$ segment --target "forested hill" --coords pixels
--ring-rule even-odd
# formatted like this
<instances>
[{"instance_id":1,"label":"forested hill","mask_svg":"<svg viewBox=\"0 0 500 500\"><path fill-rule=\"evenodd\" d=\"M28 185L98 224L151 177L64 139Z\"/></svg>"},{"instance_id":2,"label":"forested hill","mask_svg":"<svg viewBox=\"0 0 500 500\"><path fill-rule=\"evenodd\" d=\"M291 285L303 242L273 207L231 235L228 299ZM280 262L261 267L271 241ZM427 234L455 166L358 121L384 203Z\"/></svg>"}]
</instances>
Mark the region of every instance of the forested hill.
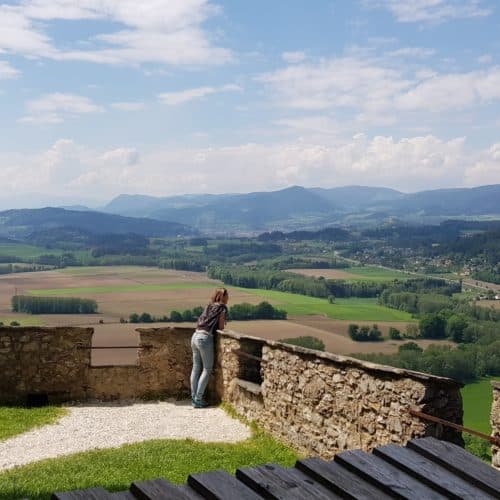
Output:
<instances>
[{"instance_id":1,"label":"forested hill","mask_svg":"<svg viewBox=\"0 0 500 500\"><path fill-rule=\"evenodd\" d=\"M369 227L394 219L404 222L434 224L453 216L479 216L484 215L500 217L500 184L473 188L443 189L413 193L404 193L383 187L350 186L334 188L306 188L295 186L277 191L240 194L202 195L188 195L158 198L138 195L121 195L110 202L103 210L112 213L145 217L163 220L171 220L195 227L204 232L215 230L222 231L261 231L272 230L317 229L333 223L359 224Z\"/></svg>"},{"instance_id":2,"label":"forested hill","mask_svg":"<svg viewBox=\"0 0 500 500\"><path fill-rule=\"evenodd\" d=\"M0 212L0 235L17 238L22 238L32 233L47 229L54 229L64 227L69 227L94 233L122 234L133 233L144 236L151 237L185 236L195 234L194 230L180 223L142 218L135 218L93 211L77 211L58 208L44 208L42 209L19 209Z\"/></svg>"}]
</instances>

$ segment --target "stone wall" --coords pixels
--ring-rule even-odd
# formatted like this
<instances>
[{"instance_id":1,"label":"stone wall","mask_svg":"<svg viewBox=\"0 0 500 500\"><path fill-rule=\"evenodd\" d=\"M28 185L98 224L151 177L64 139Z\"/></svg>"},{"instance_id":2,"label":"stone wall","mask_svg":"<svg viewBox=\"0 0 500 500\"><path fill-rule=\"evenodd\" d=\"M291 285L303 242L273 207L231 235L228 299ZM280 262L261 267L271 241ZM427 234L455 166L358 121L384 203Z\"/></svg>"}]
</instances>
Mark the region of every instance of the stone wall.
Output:
<instances>
[{"instance_id":1,"label":"stone wall","mask_svg":"<svg viewBox=\"0 0 500 500\"><path fill-rule=\"evenodd\" d=\"M87 378L90 361L90 349L93 329L87 328L1 327L0 332L0 403L24 403L33 395L45 394L52 402L85 398L84 382Z\"/></svg>"},{"instance_id":2,"label":"stone wall","mask_svg":"<svg viewBox=\"0 0 500 500\"><path fill-rule=\"evenodd\" d=\"M462 424L462 406L459 383L448 379L384 366L229 332L219 332L215 340L216 351L215 368L209 387L208 397L212 402L227 401L239 412L271 433L304 453L328 458L344 449L361 447L367 450L385 443L405 444L411 438L430 435L460 443L461 437L459 433L413 416L407 411L411 408ZM167 397L189 397L189 379L192 363L190 344L192 328L161 328L139 329L140 341L137 365L92 367L90 361L92 329L66 328L2 328L0 332L0 402L25 401L29 394L47 393L50 400L102 400Z\"/></svg>"},{"instance_id":3,"label":"stone wall","mask_svg":"<svg viewBox=\"0 0 500 500\"><path fill-rule=\"evenodd\" d=\"M86 395L88 399L98 399L102 400L170 397L181 398L190 396L189 378L192 364L190 341L193 328L156 328L144 329L138 328L140 336L138 364L130 366L108 366L90 367Z\"/></svg>"},{"instance_id":4,"label":"stone wall","mask_svg":"<svg viewBox=\"0 0 500 500\"><path fill-rule=\"evenodd\" d=\"M0 403L26 403L32 395L45 395L50 402L97 399L101 400L189 396L189 378L192 362L192 356L190 346L191 328L138 329L140 336L138 364L128 366L91 366L91 345L93 328L0 327Z\"/></svg>"},{"instance_id":5,"label":"stone wall","mask_svg":"<svg viewBox=\"0 0 500 500\"><path fill-rule=\"evenodd\" d=\"M500 382L496 381L492 381L493 393L493 403L492 407L491 416L492 436L500 439ZM500 470L500 446L492 446L492 465Z\"/></svg>"},{"instance_id":6,"label":"stone wall","mask_svg":"<svg viewBox=\"0 0 500 500\"><path fill-rule=\"evenodd\" d=\"M218 347L219 362L218 369L219 383L217 388L220 398L232 404L238 412L255 421L269 432L303 452L327 458L342 450L360 447L368 451L379 445L390 443L404 444L412 438L430 435L463 444L460 433L413 416L407 411L411 408L462 424L462 404L459 383L449 379L367 363L355 359L254 338L226 333L220 337ZM234 354L234 350L252 352L260 342L262 351L261 385L238 378L243 363L254 360Z\"/></svg>"}]
</instances>

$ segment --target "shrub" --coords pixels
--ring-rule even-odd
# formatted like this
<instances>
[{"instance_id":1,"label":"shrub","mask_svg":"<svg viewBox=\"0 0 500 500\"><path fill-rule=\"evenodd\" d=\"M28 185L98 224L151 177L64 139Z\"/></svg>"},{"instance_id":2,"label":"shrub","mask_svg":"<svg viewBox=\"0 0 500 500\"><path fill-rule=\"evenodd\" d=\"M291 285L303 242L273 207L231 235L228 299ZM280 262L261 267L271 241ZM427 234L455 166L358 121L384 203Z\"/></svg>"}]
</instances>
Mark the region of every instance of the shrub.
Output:
<instances>
[{"instance_id":1,"label":"shrub","mask_svg":"<svg viewBox=\"0 0 500 500\"><path fill-rule=\"evenodd\" d=\"M390 327L389 332L389 338L393 340L400 340L402 339L400 330L396 328L392 327Z\"/></svg>"},{"instance_id":2,"label":"shrub","mask_svg":"<svg viewBox=\"0 0 500 500\"><path fill-rule=\"evenodd\" d=\"M307 348L321 351L325 351L325 346L322 340L312 336L301 336L303 337L289 338L279 340L284 343L295 345Z\"/></svg>"},{"instance_id":3,"label":"shrub","mask_svg":"<svg viewBox=\"0 0 500 500\"><path fill-rule=\"evenodd\" d=\"M170 321L173 322L182 322L183 320L182 314L178 311L174 310L175 311L171 311L170 316Z\"/></svg>"},{"instance_id":4,"label":"shrub","mask_svg":"<svg viewBox=\"0 0 500 500\"><path fill-rule=\"evenodd\" d=\"M407 342L399 347L398 351L401 353L401 352L408 351L420 352L421 354L424 350L420 347L414 342Z\"/></svg>"},{"instance_id":5,"label":"shrub","mask_svg":"<svg viewBox=\"0 0 500 500\"><path fill-rule=\"evenodd\" d=\"M16 321L12 321L10 324L10 326L20 326L20 323Z\"/></svg>"},{"instance_id":6,"label":"shrub","mask_svg":"<svg viewBox=\"0 0 500 500\"><path fill-rule=\"evenodd\" d=\"M349 335L353 341L379 341L383 340L381 331L379 330L377 325L375 323L371 328L365 325L360 327L355 324L350 324L348 330Z\"/></svg>"}]
</instances>

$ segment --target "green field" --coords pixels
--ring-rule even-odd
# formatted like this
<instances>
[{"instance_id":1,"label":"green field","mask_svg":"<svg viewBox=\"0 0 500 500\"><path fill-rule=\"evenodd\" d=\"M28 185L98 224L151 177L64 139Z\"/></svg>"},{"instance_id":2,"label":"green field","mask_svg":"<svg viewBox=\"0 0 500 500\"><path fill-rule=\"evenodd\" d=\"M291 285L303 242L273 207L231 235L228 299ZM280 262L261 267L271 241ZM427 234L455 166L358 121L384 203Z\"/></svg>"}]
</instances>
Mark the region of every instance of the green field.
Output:
<instances>
[{"instance_id":1,"label":"green field","mask_svg":"<svg viewBox=\"0 0 500 500\"><path fill-rule=\"evenodd\" d=\"M213 284L207 283L179 283L177 284L163 284L165 285L149 284L121 285L113 286L79 287L52 289L40 289L28 290L28 294L39 296L59 296L84 294L105 293L136 292L152 292L168 290L183 290L197 288L213 288Z\"/></svg>"},{"instance_id":2,"label":"green field","mask_svg":"<svg viewBox=\"0 0 500 500\"><path fill-rule=\"evenodd\" d=\"M462 394L464 411L464 426L487 434L491 434L490 416L492 404L492 392L491 379L500 380L500 378L492 378L482 379L481 381L466 385L462 390Z\"/></svg>"},{"instance_id":3,"label":"green field","mask_svg":"<svg viewBox=\"0 0 500 500\"><path fill-rule=\"evenodd\" d=\"M11 322L16 321L22 326L43 326L44 323L39 319L35 317L26 315L28 316L5 317L0 316L0 320L5 326L9 326Z\"/></svg>"},{"instance_id":4,"label":"green field","mask_svg":"<svg viewBox=\"0 0 500 500\"><path fill-rule=\"evenodd\" d=\"M391 281L395 279L407 279L413 276L406 273L395 270L391 270L373 266L356 266L343 269L341 270L354 274L359 275L359 278L350 278L346 281Z\"/></svg>"},{"instance_id":5,"label":"green field","mask_svg":"<svg viewBox=\"0 0 500 500\"><path fill-rule=\"evenodd\" d=\"M43 255L61 255L67 252L66 250L58 249L49 249L25 244L9 243L0 243L0 257L12 256L18 259L34 259ZM70 252L76 257L82 258L89 255L89 251L76 250Z\"/></svg>"},{"instance_id":6,"label":"green field","mask_svg":"<svg viewBox=\"0 0 500 500\"><path fill-rule=\"evenodd\" d=\"M325 315L332 319L360 321L364 320L371 321L406 321L411 322L412 318L409 313L385 307L378 304L376 299L351 298L347 299L336 299L334 304L330 304L326 299L312 297L270 290L238 288L240 291L256 295L273 303L274 305L286 310L289 315L293 316L316 315Z\"/></svg>"}]
</instances>

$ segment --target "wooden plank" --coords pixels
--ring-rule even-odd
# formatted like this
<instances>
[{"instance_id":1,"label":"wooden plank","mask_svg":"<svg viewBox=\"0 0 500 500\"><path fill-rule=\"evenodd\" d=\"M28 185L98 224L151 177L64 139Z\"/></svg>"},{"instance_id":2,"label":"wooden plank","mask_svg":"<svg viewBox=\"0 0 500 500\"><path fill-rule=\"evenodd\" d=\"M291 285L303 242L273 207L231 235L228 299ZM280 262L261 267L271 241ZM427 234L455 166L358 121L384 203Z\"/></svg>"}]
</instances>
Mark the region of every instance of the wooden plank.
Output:
<instances>
[{"instance_id":1,"label":"wooden plank","mask_svg":"<svg viewBox=\"0 0 500 500\"><path fill-rule=\"evenodd\" d=\"M412 477L378 457L364 452L360 450L349 451L343 452L335 456L335 461L369 482L396 498L405 499L425 498L426 500L443 499L446 497L418 481Z\"/></svg>"},{"instance_id":2,"label":"wooden plank","mask_svg":"<svg viewBox=\"0 0 500 500\"><path fill-rule=\"evenodd\" d=\"M255 491L265 499L284 500L302 500L305 498L313 498L323 500L340 498L339 496L316 483L299 471L291 469L287 469L275 464L269 464L267 465L251 468L239 469L236 472L236 478Z\"/></svg>"},{"instance_id":3,"label":"wooden plank","mask_svg":"<svg viewBox=\"0 0 500 500\"><path fill-rule=\"evenodd\" d=\"M189 500L203 500L204 497L199 494L192 489L189 485L183 485L178 487L178 492L184 494L186 499Z\"/></svg>"},{"instance_id":4,"label":"wooden plank","mask_svg":"<svg viewBox=\"0 0 500 500\"><path fill-rule=\"evenodd\" d=\"M202 495L204 498L211 499L232 500L236 498L240 500L258 500L262 498L233 476L224 471L217 470L206 473L194 474L188 476L188 485L195 491Z\"/></svg>"},{"instance_id":5,"label":"wooden plank","mask_svg":"<svg viewBox=\"0 0 500 500\"><path fill-rule=\"evenodd\" d=\"M462 448L452 443L436 439L432 437L411 440L406 446L450 471L496 498L500 498L500 472L482 461Z\"/></svg>"},{"instance_id":6,"label":"wooden plank","mask_svg":"<svg viewBox=\"0 0 500 500\"><path fill-rule=\"evenodd\" d=\"M130 491L138 500L153 500L151 499L160 500L186 500L190 498L185 492L179 491L179 487L162 478L154 480L138 481L131 483Z\"/></svg>"},{"instance_id":7,"label":"wooden plank","mask_svg":"<svg viewBox=\"0 0 500 500\"><path fill-rule=\"evenodd\" d=\"M78 490L67 492L57 492L52 494L51 499L54 500L108 500L112 498L109 492L102 488L98 487L84 490Z\"/></svg>"},{"instance_id":8,"label":"wooden plank","mask_svg":"<svg viewBox=\"0 0 500 500\"><path fill-rule=\"evenodd\" d=\"M322 484L343 497L348 499L371 500L375 499L380 500L387 500L393 497L386 494L380 489L365 481L344 467L333 461L329 462L316 458L311 458L298 461L295 467L311 477L316 481Z\"/></svg>"},{"instance_id":9,"label":"wooden plank","mask_svg":"<svg viewBox=\"0 0 500 500\"><path fill-rule=\"evenodd\" d=\"M374 454L387 461L415 478L446 496L458 500L465 498L472 498L476 500L492 500L492 496L483 491L439 465L429 460L425 457L410 449L394 445L380 446L374 450Z\"/></svg>"}]
</instances>

